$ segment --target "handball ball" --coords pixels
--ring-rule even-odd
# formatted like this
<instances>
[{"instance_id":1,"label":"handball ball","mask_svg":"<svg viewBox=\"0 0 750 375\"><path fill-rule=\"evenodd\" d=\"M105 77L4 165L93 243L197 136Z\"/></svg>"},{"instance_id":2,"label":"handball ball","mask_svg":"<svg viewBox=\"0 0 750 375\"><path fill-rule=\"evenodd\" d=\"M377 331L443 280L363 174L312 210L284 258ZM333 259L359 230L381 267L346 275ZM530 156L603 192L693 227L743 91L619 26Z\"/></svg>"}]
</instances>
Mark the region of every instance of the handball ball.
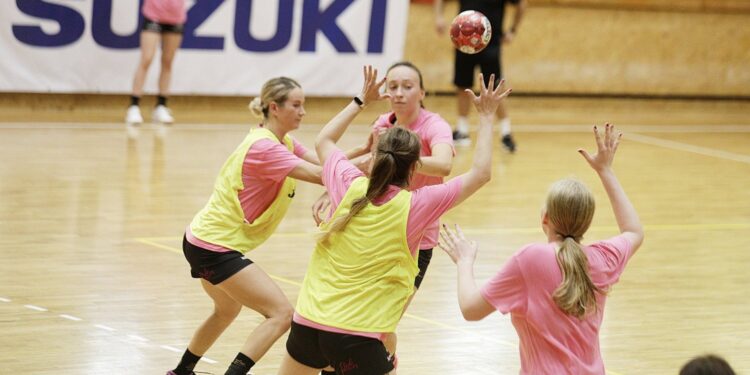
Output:
<instances>
[{"instance_id":1,"label":"handball ball","mask_svg":"<svg viewBox=\"0 0 750 375\"><path fill-rule=\"evenodd\" d=\"M477 11L467 10L457 15L452 21L450 31L450 36L455 48L464 53L469 54L474 54L478 53L484 49L490 41L492 32L490 23L486 16Z\"/></svg>"}]
</instances>

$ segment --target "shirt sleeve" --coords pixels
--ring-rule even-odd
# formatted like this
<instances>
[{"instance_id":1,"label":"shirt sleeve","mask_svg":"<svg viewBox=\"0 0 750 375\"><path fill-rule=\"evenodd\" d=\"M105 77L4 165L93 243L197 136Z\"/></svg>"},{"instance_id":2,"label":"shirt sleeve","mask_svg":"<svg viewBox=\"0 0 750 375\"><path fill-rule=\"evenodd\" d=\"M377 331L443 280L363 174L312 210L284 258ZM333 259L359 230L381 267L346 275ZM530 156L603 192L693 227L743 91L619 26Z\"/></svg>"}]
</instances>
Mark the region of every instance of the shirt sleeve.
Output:
<instances>
[{"instance_id":1,"label":"shirt sleeve","mask_svg":"<svg viewBox=\"0 0 750 375\"><path fill-rule=\"evenodd\" d=\"M303 160L288 150L285 145L265 139L256 141L246 154L245 163L246 168L243 168L243 173L253 175L259 178L268 179L275 181L280 181L287 177L290 172L300 164Z\"/></svg>"},{"instance_id":2,"label":"shirt sleeve","mask_svg":"<svg viewBox=\"0 0 750 375\"><path fill-rule=\"evenodd\" d=\"M480 293L485 300L499 311L504 314L511 312L523 312L526 308L526 287L525 282L518 258L516 254L505 263L499 272L498 272L484 284L480 290Z\"/></svg>"},{"instance_id":3,"label":"shirt sleeve","mask_svg":"<svg viewBox=\"0 0 750 375\"><path fill-rule=\"evenodd\" d=\"M308 151L308 150L303 144L296 140L297 139L292 138L294 147L294 154L299 157L302 158Z\"/></svg>"},{"instance_id":4,"label":"shirt sleeve","mask_svg":"<svg viewBox=\"0 0 750 375\"><path fill-rule=\"evenodd\" d=\"M445 183L441 184L424 186L413 191L412 195L412 199L407 226L407 236L410 242L416 234L421 238L421 234L427 226L432 224L437 220L449 209L453 206L461 190L462 182L462 178L458 177L452 179Z\"/></svg>"},{"instance_id":5,"label":"shirt sleeve","mask_svg":"<svg viewBox=\"0 0 750 375\"><path fill-rule=\"evenodd\" d=\"M349 161L341 150L337 150L329 155L328 159L324 162L322 174L322 181L328 192L333 211L338 206L350 185L355 179L365 175Z\"/></svg>"},{"instance_id":6,"label":"shirt sleeve","mask_svg":"<svg viewBox=\"0 0 750 375\"><path fill-rule=\"evenodd\" d=\"M606 240L597 242L588 246L592 250L590 258L590 266L600 271L605 279L603 280L608 286L617 282L632 254L632 245L628 239L623 235L619 235Z\"/></svg>"},{"instance_id":7,"label":"shirt sleeve","mask_svg":"<svg viewBox=\"0 0 750 375\"><path fill-rule=\"evenodd\" d=\"M450 145L454 155L456 154L452 136L452 130L450 126L442 117L435 115L427 129L427 134L431 148L439 144L446 144Z\"/></svg>"}]
</instances>

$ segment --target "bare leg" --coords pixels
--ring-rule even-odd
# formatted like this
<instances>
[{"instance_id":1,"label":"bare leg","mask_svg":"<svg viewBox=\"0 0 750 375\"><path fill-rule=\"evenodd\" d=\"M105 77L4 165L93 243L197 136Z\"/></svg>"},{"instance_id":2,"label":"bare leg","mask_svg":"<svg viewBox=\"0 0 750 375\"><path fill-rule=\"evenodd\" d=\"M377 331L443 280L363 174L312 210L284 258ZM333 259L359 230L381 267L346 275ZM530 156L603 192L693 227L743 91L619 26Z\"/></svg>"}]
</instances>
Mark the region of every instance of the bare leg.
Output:
<instances>
[{"instance_id":1,"label":"bare leg","mask_svg":"<svg viewBox=\"0 0 750 375\"><path fill-rule=\"evenodd\" d=\"M219 288L236 301L263 315L266 319L252 331L242 348L241 352L256 362L261 359L274 342L290 328L293 313L293 309L285 295L266 273L257 264L252 264L218 285Z\"/></svg>"},{"instance_id":2,"label":"bare leg","mask_svg":"<svg viewBox=\"0 0 750 375\"><path fill-rule=\"evenodd\" d=\"M132 91L133 96L141 97L143 93L143 88L147 72L155 54L156 48L161 34L150 31L143 31L140 35L140 45L141 55L138 67L137 67L133 82Z\"/></svg>"},{"instance_id":3,"label":"bare leg","mask_svg":"<svg viewBox=\"0 0 750 375\"><path fill-rule=\"evenodd\" d=\"M159 81L159 94L165 96L169 94L172 71L172 65L177 51L182 41L182 35L178 33L163 33L161 39L162 43L161 50L161 67Z\"/></svg>"},{"instance_id":4,"label":"bare leg","mask_svg":"<svg viewBox=\"0 0 750 375\"><path fill-rule=\"evenodd\" d=\"M202 286L207 294L211 297L214 302L214 312L203 323L194 334L188 348L193 353L199 356L203 356L216 340L234 320L240 312L242 305L233 299L223 291L205 280L201 279Z\"/></svg>"},{"instance_id":5,"label":"bare leg","mask_svg":"<svg viewBox=\"0 0 750 375\"><path fill-rule=\"evenodd\" d=\"M277 374L282 375L315 375L319 373L320 369L317 369L303 365L295 360L287 353L286 353L282 361L281 366Z\"/></svg>"},{"instance_id":6,"label":"bare leg","mask_svg":"<svg viewBox=\"0 0 750 375\"><path fill-rule=\"evenodd\" d=\"M469 114L471 102L471 98L465 91L466 88L462 88L458 87L456 95L457 97L458 111L458 115L462 117L467 117Z\"/></svg>"}]
</instances>

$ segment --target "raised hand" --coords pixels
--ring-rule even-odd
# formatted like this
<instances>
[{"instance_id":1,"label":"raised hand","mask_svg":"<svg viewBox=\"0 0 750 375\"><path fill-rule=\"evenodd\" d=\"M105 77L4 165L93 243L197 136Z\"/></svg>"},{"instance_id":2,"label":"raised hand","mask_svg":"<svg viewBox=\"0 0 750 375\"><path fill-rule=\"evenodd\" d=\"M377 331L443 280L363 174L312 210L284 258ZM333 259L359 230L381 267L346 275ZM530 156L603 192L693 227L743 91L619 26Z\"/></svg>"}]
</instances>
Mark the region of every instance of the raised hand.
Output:
<instances>
[{"instance_id":1,"label":"raised hand","mask_svg":"<svg viewBox=\"0 0 750 375\"><path fill-rule=\"evenodd\" d=\"M364 107L371 102L390 98L390 94L381 92L381 88L386 80L386 76L379 80L377 76L378 72L370 65L366 65L363 69L364 81L362 90L359 97L362 102Z\"/></svg>"},{"instance_id":2,"label":"raised hand","mask_svg":"<svg viewBox=\"0 0 750 375\"><path fill-rule=\"evenodd\" d=\"M619 132L615 132L614 125L607 123L605 128L603 139L597 126L593 126L593 130L597 146L597 152L592 157L585 149L578 149L578 151L595 171L599 172L611 168L617 148L623 134Z\"/></svg>"},{"instance_id":3,"label":"raised hand","mask_svg":"<svg viewBox=\"0 0 750 375\"><path fill-rule=\"evenodd\" d=\"M466 93L470 95L473 102L477 110L480 115L492 115L496 112L497 108L502 100L509 95L512 89L502 90L505 80L502 80L495 86L495 78L494 74L491 75L487 86L484 83L483 74L480 73L479 80L482 84L480 86L480 95L477 97L471 89L466 89Z\"/></svg>"},{"instance_id":4,"label":"raised hand","mask_svg":"<svg viewBox=\"0 0 750 375\"><path fill-rule=\"evenodd\" d=\"M324 192L314 203L312 207L312 212L315 223L319 225L328 218L330 214L331 204L330 198L327 192Z\"/></svg>"},{"instance_id":5,"label":"raised hand","mask_svg":"<svg viewBox=\"0 0 750 375\"><path fill-rule=\"evenodd\" d=\"M466 261L473 263L476 257L478 246L475 241L466 239L460 227L456 223L455 227L455 231L450 230L444 223L440 234L441 240L437 245L446 252L454 263L458 264L458 263Z\"/></svg>"}]
</instances>

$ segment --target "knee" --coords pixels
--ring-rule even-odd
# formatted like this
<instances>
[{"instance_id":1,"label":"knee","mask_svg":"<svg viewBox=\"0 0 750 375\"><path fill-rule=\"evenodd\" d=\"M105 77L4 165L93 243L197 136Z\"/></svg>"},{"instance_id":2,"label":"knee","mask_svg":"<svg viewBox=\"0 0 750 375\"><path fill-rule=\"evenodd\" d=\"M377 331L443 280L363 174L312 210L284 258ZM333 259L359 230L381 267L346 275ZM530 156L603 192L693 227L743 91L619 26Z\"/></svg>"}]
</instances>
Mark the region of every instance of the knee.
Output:
<instances>
[{"instance_id":1,"label":"knee","mask_svg":"<svg viewBox=\"0 0 750 375\"><path fill-rule=\"evenodd\" d=\"M273 320L280 330L284 332L290 328L292 319L293 319L294 310L288 303L284 306L280 307L273 312L268 318L269 320Z\"/></svg>"},{"instance_id":2,"label":"knee","mask_svg":"<svg viewBox=\"0 0 750 375\"><path fill-rule=\"evenodd\" d=\"M173 59L169 58L162 58L161 61L161 67L162 71L171 71L172 63L173 63Z\"/></svg>"},{"instance_id":3,"label":"knee","mask_svg":"<svg viewBox=\"0 0 750 375\"><path fill-rule=\"evenodd\" d=\"M140 60L140 68L146 70L148 69L152 62L153 58L152 56L143 56Z\"/></svg>"}]
</instances>

